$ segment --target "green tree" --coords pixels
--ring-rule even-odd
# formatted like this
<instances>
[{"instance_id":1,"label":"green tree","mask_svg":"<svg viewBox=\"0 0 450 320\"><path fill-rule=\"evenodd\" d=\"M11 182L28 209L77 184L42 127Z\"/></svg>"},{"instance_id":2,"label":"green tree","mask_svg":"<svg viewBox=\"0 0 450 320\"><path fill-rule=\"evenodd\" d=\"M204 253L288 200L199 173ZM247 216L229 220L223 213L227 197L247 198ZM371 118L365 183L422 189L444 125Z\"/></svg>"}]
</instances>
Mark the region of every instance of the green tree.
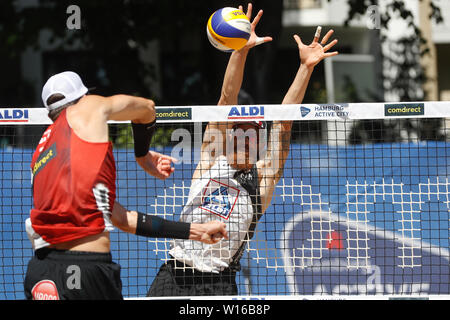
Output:
<instances>
[{"instance_id":1,"label":"green tree","mask_svg":"<svg viewBox=\"0 0 450 320\"><path fill-rule=\"evenodd\" d=\"M376 33L383 45L389 48L389 53L381 51L381 57L384 62L384 68L390 72L380 73L384 86L384 90L398 95L400 101L406 102L411 101L423 101L426 96L424 85L428 79L421 62L422 57L430 54L430 45L419 26L416 22L412 11L408 9L404 0L389 0L385 5L385 10L379 12L380 27L371 31ZM370 125L367 121L357 122L352 130L350 143L361 143L370 141L385 142L392 142L401 139L400 131L406 132L408 140L412 137L422 140L443 140L447 138L441 134L442 119L410 120L371 121ZM345 25L349 25L352 20L365 16L370 6L379 5L379 0L348 0L349 8L348 15ZM406 22L410 33L393 42L388 39L389 24L393 18L401 18ZM443 22L443 18L439 7L436 1L429 1L430 11L430 19L437 23ZM379 98L380 102L384 100L383 96Z\"/></svg>"}]
</instances>

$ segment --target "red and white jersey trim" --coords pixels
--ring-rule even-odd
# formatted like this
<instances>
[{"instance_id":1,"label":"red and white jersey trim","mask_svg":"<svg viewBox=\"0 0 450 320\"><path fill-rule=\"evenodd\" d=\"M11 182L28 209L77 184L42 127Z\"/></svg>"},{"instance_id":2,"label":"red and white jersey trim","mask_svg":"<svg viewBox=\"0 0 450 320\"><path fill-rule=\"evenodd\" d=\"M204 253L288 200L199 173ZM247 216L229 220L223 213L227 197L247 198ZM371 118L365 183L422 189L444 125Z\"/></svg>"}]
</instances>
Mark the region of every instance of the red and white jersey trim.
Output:
<instances>
[{"instance_id":1,"label":"red and white jersey trim","mask_svg":"<svg viewBox=\"0 0 450 320\"><path fill-rule=\"evenodd\" d=\"M50 245L51 244L47 242L37 233L36 233L32 226L31 218L27 218L25 222L25 226L27 235L32 245L33 250L36 250Z\"/></svg>"}]
</instances>

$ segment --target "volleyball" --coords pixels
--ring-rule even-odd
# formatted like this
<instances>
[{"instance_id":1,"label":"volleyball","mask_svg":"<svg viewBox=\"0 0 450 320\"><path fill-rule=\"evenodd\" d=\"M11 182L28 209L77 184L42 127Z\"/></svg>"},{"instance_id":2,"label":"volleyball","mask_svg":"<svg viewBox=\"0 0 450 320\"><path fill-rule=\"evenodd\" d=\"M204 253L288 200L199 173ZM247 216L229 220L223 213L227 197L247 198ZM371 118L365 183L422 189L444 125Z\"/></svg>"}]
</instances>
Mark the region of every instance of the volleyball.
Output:
<instances>
[{"instance_id":1,"label":"volleyball","mask_svg":"<svg viewBox=\"0 0 450 320\"><path fill-rule=\"evenodd\" d=\"M210 42L215 48L225 52L229 52L240 49L245 46L251 34L251 24L249 19L243 11L236 8L229 7L225 7L214 12L210 17L207 24L207 35Z\"/></svg>"}]
</instances>

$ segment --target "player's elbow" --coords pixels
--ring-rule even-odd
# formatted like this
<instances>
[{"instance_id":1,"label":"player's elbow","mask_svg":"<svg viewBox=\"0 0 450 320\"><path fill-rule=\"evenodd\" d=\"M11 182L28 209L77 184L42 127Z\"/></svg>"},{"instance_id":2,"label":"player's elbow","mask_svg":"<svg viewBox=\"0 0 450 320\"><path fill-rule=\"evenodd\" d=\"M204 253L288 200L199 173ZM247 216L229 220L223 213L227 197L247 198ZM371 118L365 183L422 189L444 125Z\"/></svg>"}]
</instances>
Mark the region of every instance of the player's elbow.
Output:
<instances>
[{"instance_id":1,"label":"player's elbow","mask_svg":"<svg viewBox=\"0 0 450 320\"><path fill-rule=\"evenodd\" d=\"M143 113L142 111L142 116L135 122L140 123L147 123L151 122L155 120L156 116L155 104L153 100L149 99L145 99L143 98L141 102Z\"/></svg>"},{"instance_id":2,"label":"player's elbow","mask_svg":"<svg viewBox=\"0 0 450 320\"><path fill-rule=\"evenodd\" d=\"M122 206L117 202L116 202L113 210L111 216L111 223L117 228L125 232L134 233L136 229L137 217L137 211L129 211Z\"/></svg>"},{"instance_id":3,"label":"player's elbow","mask_svg":"<svg viewBox=\"0 0 450 320\"><path fill-rule=\"evenodd\" d=\"M238 100L237 98L237 94L232 94L228 91L226 90L222 90L220 99L219 100L218 105L230 105L237 104Z\"/></svg>"}]
</instances>

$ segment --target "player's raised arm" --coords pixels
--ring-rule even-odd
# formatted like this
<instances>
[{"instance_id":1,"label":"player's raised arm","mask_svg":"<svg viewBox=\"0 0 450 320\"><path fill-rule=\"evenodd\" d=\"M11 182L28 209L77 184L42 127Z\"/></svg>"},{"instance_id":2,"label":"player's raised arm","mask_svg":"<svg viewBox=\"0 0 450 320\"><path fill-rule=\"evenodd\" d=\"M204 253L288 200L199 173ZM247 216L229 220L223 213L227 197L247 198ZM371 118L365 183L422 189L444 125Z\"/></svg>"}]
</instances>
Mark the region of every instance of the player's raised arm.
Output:
<instances>
[{"instance_id":1,"label":"player's raised arm","mask_svg":"<svg viewBox=\"0 0 450 320\"><path fill-rule=\"evenodd\" d=\"M244 47L231 53L222 84L221 95L217 105L229 105L238 104L238 97L243 81L245 66L249 50L258 45L272 41L270 36L260 37L256 34L256 28L263 14L261 9L251 23L251 32L249 40ZM226 129L229 128L229 123L210 122L206 128L203 140L201 155L201 159L196 171L194 172L193 179L198 178L203 170L207 170L214 161L215 158L223 154L226 149L225 140ZM247 8L246 15L250 21L252 17L253 6L250 2ZM239 9L243 12L243 7L239 5Z\"/></svg>"},{"instance_id":2,"label":"player's raised arm","mask_svg":"<svg viewBox=\"0 0 450 320\"><path fill-rule=\"evenodd\" d=\"M249 40L243 48L232 52L226 69L221 92L221 96L217 105L230 105L238 103L238 97L242 84L247 56L250 49L260 44L272 41L272 38L268 36L264 37L260 37L256 35L256 28L263 14L263 10L260 10L251 23L251 32ZM252 16L253 6L249 2L246 14L251 21ZM243 6L239 6L239 10L243 10Z\"/></svg>"},{"instance_id":3,"label":"player's raised arm","mask_svg":"<svg viewBox=\"0 0 450 320\"><path fill-rule=\"evenodd\" d=\"M272 127L268 140L267 153L265 159L258 164L263 173L263 178L261 182L261 188L263 195L263 209L267 208L271 200L273 191L275 186L283 175L283 169L290 150L290 144L291 130L293 121L274 121ZM300 104L302 102L313 71L315 66L325 58L337 55L339 52L327 52L339 41L335 40L329 43L328 42L334 31L330 30L323 38L319 44L321 27L318 27L314 38L311 44L307 46L303 43L298 35L293 35L298 46L301 62L294 79L281 104Z\"/></svg>"}]
</instances>

